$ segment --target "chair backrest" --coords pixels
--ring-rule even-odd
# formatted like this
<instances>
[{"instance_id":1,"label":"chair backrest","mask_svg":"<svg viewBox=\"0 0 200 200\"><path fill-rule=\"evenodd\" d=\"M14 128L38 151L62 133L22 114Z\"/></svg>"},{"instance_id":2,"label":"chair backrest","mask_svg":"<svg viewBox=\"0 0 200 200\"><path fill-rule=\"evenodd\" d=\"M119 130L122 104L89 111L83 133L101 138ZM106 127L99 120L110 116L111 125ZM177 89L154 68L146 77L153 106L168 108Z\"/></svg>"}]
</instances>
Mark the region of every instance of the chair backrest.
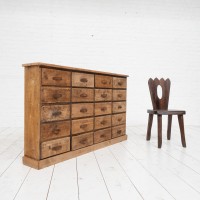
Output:
<instances>
[{"instance_id":1,"label":"chair backrest","mask_svg":"<svg viewBox=\"0 0 200 200\"><path fill-rule=\"evenodd\" d=\"M148 82L150 92L153 108L155 110L162 110L168 109L169 96L170 92L170 87L171 83L169 79L164 80L162 77L160 80L157 78L154 79L154 81L151 77ZM162 90L162 96L160 99L158 96L158 86L161 86Z\"/></svg>"}]
</instances>

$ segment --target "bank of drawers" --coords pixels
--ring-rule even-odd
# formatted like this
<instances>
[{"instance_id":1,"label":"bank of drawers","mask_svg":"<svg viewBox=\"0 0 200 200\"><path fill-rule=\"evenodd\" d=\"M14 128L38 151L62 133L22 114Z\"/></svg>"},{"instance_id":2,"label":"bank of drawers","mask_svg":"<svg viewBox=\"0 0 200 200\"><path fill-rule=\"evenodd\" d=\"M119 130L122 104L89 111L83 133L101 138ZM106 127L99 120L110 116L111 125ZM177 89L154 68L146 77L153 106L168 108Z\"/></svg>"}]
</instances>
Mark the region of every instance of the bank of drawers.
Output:
<instances>
[{"instance_id":1,"label":"bank of drawers","mask_svg":"<svg viewBox=\"0 0 200 200\"><path fill-rule=\"evenodd\" d=\"M79 149L124 135L125 134L126 114L126 78L116 77L111 76L76 72L54 69L42 68L41 83L42 83L41 92L41 128L40 137L41 159L42 159L62 153Z\"/></svg>"}]
</instances>

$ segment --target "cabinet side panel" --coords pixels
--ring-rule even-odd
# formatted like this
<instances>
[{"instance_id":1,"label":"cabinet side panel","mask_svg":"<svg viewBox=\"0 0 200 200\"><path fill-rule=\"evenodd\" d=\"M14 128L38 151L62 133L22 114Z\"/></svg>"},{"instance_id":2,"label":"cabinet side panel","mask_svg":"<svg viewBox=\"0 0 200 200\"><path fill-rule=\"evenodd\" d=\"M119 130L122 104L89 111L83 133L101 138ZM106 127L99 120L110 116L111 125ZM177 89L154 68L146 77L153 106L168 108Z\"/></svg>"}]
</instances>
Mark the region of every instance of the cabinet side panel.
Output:
<instances>
[{"instance_id":1,"label":"cabinet side panel","mask_svg":"<svg viewBox=\"0 0 200 200\"><path fill-rule=\"evenodd\" d=\"M40 96L41 76L41 70L39 66L34 66L36 67L25 67L25 110L24 117L25 115L24 122L24 150L25 156L38 160L40 159L40 107Z\"/></svg>"}]
</instances>

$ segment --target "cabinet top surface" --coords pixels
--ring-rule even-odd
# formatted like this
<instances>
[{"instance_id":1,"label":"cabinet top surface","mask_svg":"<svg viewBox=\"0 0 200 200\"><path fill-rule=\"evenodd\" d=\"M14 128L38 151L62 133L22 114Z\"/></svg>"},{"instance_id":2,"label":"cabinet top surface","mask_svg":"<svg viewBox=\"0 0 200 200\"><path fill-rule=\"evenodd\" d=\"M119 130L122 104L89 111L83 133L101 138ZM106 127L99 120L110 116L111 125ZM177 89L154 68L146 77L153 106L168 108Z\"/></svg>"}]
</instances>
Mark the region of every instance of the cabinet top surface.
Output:
<instances>
[{"instance_id":1,"label":"cabinet top surface","mask_svg":"<svg viewBox=\"0 0 200 200\"><path fill-rule=\"evenodd\" d=\"M82 72L95 73L105 75L109 75L121 77L128 77L128 75L122 74L118 74L114 73L106 72L99 71L86 69L80 68L71 67L67 66L63 66L54 64L51 64L39 62L34 62L36 63L30 63L24 64L21 66L26 67L31 67L35 66L44 67L58 69L64 69L78 72Z\"/></svg>"}]
</instances>

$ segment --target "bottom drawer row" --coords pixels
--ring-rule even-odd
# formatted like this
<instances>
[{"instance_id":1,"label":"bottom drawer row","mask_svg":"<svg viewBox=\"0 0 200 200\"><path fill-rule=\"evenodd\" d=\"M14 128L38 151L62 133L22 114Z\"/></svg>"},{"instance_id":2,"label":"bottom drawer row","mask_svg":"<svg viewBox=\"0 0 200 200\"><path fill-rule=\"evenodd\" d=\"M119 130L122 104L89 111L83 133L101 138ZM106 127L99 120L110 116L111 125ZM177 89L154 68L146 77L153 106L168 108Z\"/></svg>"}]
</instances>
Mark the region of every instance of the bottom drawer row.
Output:
<instances>
[{"instance_id":1,"label":"bottom drawer row","mask_svg":"<svg viewBox=\"0 0 200 200\"><path fill-rule=\"evenodd\" d=\"M125 134L125 125L119 125L121 126L112 127L112 130L109 128L93 132L91 132L83 134L77 136L73 136L72 139L71 150L75 150L92 145L93 143L96 144L104 141L109 140L112 138L115 138ZM41 146L41 159L42 159L59 154L70 151L70 137L64 137L64 138L48 141L42 143Z\"/></svg>"}]
</instances>

